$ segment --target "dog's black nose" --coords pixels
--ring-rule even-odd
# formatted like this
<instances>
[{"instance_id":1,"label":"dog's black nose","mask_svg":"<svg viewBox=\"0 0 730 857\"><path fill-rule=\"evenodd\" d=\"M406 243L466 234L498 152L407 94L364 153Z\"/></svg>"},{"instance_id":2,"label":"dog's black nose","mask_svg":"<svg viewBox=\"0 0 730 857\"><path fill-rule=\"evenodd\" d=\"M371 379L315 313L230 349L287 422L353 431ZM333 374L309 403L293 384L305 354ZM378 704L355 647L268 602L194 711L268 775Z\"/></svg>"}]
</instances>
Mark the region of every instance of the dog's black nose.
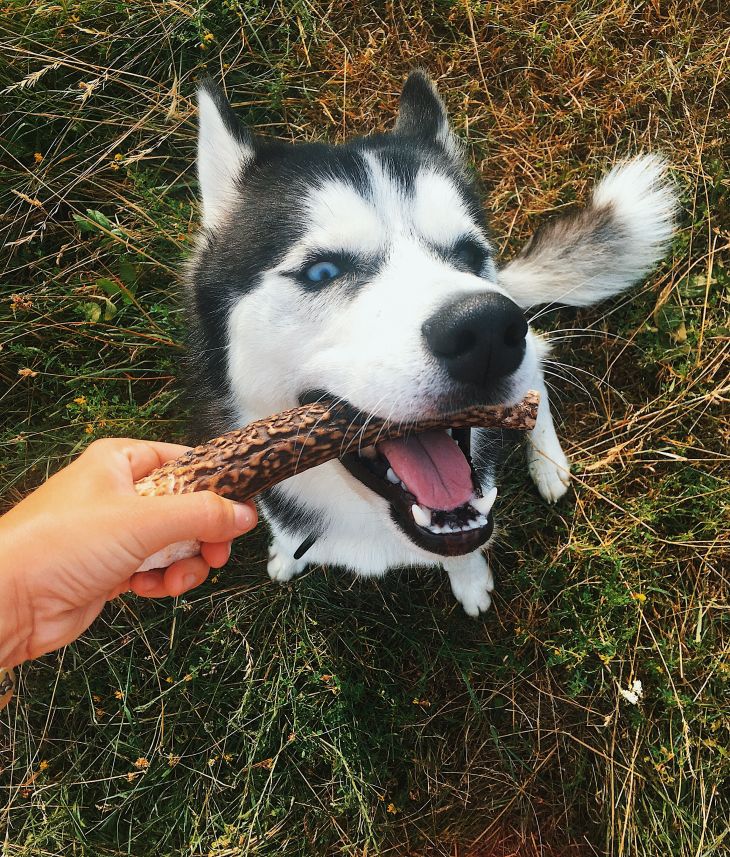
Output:
<instances>
[{"instance_id":1,"label":"dog's black nose","mask_svg":"<svg viewBox=\"0 0 730 857\"><path fill-rule=\"evenodd\" d=\"M464 296L443 306L422 325L422 333L430 350L443 365L454 380L484 386L513 372L523 360L528 325L520 308L505 296L497 293L483 293Z\"/></svg>"}]
</instances>

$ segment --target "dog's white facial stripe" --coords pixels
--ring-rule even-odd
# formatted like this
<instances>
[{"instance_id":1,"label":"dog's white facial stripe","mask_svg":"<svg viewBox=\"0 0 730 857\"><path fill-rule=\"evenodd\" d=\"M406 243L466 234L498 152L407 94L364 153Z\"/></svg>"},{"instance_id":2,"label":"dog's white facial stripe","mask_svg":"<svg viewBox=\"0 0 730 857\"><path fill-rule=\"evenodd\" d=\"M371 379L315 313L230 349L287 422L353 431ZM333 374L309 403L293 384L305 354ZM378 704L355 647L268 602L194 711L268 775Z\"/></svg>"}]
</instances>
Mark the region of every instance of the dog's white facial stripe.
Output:
<instances>
[{"instance_id":1,"label":"dog's white facial stripe","mask_svg":"<svg viewBox=\"0 0 730 857\"><path fill-rule=\"evenodd\" d=\"M372 204L361 196L356 188L341 181L331 180L312 190L305 203L307 222L305 242L308 248L324 250L343 251L368 255L379 252L387 240L386 225L378 215ZM304 257L303 247L294 250Z\"/></svg>"},{"instance_id":2,"label":"dog's white facial stripe","mask_svg":"<svg viewBox=\"0 0 730 857\"><path fill-rule=\"evenodd\" d=\"M391 174L375 154L368 152L363 155L369 180L367 189L362 192L352 185L338 179L330 179L311 189L304 203L306 234L302 241L288 253L278 270L290 270L303 264L313 253L342 252L369 258L382 257L387 252L392 252L401 240L416 240L426 247L447 250L468 235L488 247L482 232L472 218L464 200L448 176L430 168L420 168L411 187L405 188L400 180Z\"/></svg>"},{"instance_id":3,"label":"dog's white facial stripe","mask_svg":"<svg viewBox=\"0 0 730 857\"><path fill-rule=\"evenodd\" d=\"M367 152L365 156L370 182L370 201L386 225L388 235L391 239L399 233L406 233L442 248L450 247L465 235L483 236L470 214L464 200L453 182L447 175L432 168L424 167L419 168L412 188L405 189L397 179L391 175L376 154Z\"/></svg>"},{"instance_id":4,"label":"dog's white facial stripe","mask_svg":"<svg viewBox=\"0 0 730 857\"><path fill-rule=\"evenodd\" d=\"M365 152L364 159L366 164L369 182L369 201L385 223L391 238L394 233L403 231L408 221L406 210L408 199L403 186L387 169L377 155L371 152Z\"/></svg>"},{"instance_id":5,"label":"dog's white facial stripe","mask_svg":"<svg viewBox=\"0 0 730 857\"><path fill-rule=\"evenodd\" d=\"M482 234L475 224L467 209L465 202L452 181L442 173L421 169L416 178L413 201L410 205L410 212L415 233L436 246L446 248L451 246L466 235L471 235L483 240Z\"/></svg>"}]
</instances>

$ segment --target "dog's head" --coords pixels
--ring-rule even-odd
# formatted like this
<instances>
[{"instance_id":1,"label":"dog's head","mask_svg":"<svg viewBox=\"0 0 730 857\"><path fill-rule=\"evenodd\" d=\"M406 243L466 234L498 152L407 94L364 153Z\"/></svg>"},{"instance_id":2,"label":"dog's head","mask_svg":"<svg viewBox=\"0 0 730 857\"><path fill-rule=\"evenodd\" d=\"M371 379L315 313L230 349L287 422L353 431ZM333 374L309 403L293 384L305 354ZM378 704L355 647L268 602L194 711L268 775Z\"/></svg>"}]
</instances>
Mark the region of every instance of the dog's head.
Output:
<instances>
[{"instance_id":1,"label":"dog's head","mask_svg":"<svg viewBox=\"0 0 730 857\"><path fill-rule=\"evenodd\" d=\"M319 395L341 398L365 412L392 419L431 416L473 403L513 403L521 398L535 377L542 346L529 328L521 307L531 302L523 284L536 264L534 247L523 276L500 284L479 198L442 103L428 77L414 71L404 86L394 130L337 146L316 143L294 145L260 139L242 125L219 90L209 85L200 90L199 176L202 194L204 232L191 271L206 376L238 421L267 415ZM487 539L489 508L482 502L482 515L453 517L479 490L463 452L445 432L367 454L350 467L352 474L390 501L415 542L437 552L444 533L470 531L463 553ZM611 235L610 225L604 218L590 254ZM411 506L426 508L415 524ZM570 269L559 289L570 289Z\"/></svg>"},{"instance_id":2,"label":"dog's head","mask_svg":"<svg viewBox=\"0 0 730 857\"><path fill-rule=\"evenodd\" d=\"M485 233L482 210L472 181L464 169L460 148L449 127L444 106L427 77L414 72L404 86L395 130L334 147L322 144L289 145L259 140L238 125L236 117L217 91L207 87L200 92L200 176L206 237L197 283L198 311L218 324L225 318L230 346L226 380L240 410L259 415L296 404L302 393L324 389L371 413L396 419L436 413L474 402L510 402L521 398L535 365L534 348L521 310L497 284L493 248Z\"/></svg>"}]
</instances>

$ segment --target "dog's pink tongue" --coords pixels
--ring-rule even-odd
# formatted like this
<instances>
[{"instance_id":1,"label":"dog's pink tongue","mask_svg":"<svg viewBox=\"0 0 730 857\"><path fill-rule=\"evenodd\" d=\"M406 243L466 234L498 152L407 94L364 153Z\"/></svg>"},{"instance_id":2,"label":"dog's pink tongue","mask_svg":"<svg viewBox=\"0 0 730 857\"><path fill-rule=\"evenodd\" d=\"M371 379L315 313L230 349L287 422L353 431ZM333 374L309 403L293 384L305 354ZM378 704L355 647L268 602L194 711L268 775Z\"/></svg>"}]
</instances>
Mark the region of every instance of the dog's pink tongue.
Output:
<instances>
[{"instance_id":1,"label":"dog's pink tongue","mask_svg":"<svg viewBox=\"0 0 730 857\"><path fill-rule=\"evenodd\" d=\"M473 491L470 466L458 445L445 431L429 431L403 439L381 441L377 448L385 455L394 471L421 505L440 510L451 510L465 503L471 498Z\"/></svg>"}]
</instances>

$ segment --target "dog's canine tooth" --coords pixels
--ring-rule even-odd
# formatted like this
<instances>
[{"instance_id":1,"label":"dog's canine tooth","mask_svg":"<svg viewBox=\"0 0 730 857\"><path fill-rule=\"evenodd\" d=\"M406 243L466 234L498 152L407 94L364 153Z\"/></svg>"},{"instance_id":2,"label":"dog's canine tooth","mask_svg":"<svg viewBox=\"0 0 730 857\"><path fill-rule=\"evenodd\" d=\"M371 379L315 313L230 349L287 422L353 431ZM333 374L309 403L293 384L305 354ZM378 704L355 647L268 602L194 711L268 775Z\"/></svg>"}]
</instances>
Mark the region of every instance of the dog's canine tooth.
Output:
<instances>
[{"instance_id":1,"label":"dog's canine tooth","mask_svg":"<svg viewBox=\"0 0 730 857\"><path fill-rule=\"evenodd\" d=\"M361 449L359 452L360 456L370 459L376 459L378 454L374 445L370 445Z\"/></svg>"},{"instance_id":2,"label":"dog's canine tooth","mask_svg":"<svg viewBox=\"0 0 730 857\"><path fill-rule=\"evenodd\" d=\"M402 482L399 478L395 473L392 468L389 467L386 474L386 477L389 482L393 484L399 484Z\"/></svg>"},{"instance_id":3,"label":"dog's canine tooth","mask_svg":"<svg viewBox=\"0 0 730 857\"><path fill-rule=\"evenodd\" d=\"M484 497L479 498L475 498L470 501L470 505L478 512L486 518L491 510L497 497L497 488L493 487Z\"/></svg>"},{"instance_id":4,"label":"dog's canine tooth","mask_svg":"<svg viewBox=\"0 0 730 857\"><path fill-rule=\"evenodd\" d=\"M420 526L425 527L429 527L431 520L431 515L429 511L417 504L413 504L411 508L411 512L416 523Z\"/></svg>"}]
</instances>

